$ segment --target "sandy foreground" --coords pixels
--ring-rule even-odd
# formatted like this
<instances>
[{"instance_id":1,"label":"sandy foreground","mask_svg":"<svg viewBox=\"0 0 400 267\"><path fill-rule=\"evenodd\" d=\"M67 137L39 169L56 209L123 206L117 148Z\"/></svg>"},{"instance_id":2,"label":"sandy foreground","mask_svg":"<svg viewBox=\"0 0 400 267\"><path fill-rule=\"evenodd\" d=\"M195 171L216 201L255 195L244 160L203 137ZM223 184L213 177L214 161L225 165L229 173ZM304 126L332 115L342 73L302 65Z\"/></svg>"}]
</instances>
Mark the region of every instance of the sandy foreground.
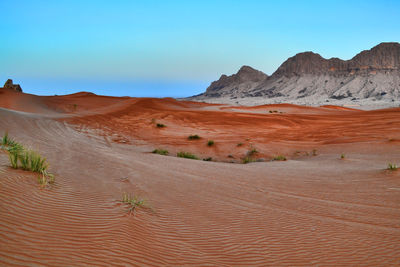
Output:
<instances>
[{"instance_id":1,"label":"sandy foreground","mask_svg":"<svg viewBox=\"0 0 400 267\"><path fill-rule=\"evenodd\" d=\"M191 265L195 266L336 265L400 265L400 171L386 171L388 163L400 164L400 108L365 111L338 106L308 107L285 104L246 107L146 98L112 98L85 93L63 96L42 97L2 90L0 94L0 134L6 131L16 140L38 151L48 159L51 171L56 175L56 183L44 188L38 185L35 174L26 171L10 169L6 152L0 152L0 266L128 266L161 265L174 266ZM138 209L135 215L128 214L127 207L119 202L124 192L137 194L146 200L151 209ZM212 157L212 161L193 160L174 157L180 151L191 152L201 159ZM252 159L260 162L240 163L252 148L257 150ZM170 157L149 153L155 148L168 149ZM286 156L287 161L272 161L278 155ZM187 140L190 134L200 135L200 140ZM214 140L214 146L207 146L207 140ZM155 127L157 123L164 124L164 128Z\"/></svg>"}]
</instances>

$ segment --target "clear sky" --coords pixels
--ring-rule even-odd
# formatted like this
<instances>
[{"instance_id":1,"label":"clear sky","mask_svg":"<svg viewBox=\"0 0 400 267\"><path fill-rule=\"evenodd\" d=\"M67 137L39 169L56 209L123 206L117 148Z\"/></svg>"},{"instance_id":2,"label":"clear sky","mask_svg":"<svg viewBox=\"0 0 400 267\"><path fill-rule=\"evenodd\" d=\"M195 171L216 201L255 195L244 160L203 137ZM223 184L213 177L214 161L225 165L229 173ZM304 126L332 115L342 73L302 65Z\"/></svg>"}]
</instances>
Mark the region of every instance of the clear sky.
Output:
<instances>
[{"instance_id":1,"label":"clear sky","mask_svg":"<svg viewBox=\"0 0 400 267\"><path fill-rule=\"evenodd\" d=\"M62 94L86 90L108 95L153 96L183 97L203 92L210 82L218 78L222 74L233 74L243 65L249 65L270 75L289 57L299 52L314 51L326 58L335 57L349 59L362 50L369 49L381 42L400 41L400 1L391 0L361 1L319 1L215 0L137 0L91 1L77 0L37 1L0 0L1 19L0 24L0 78L2 83L9 77L21 85L24 91L37 94Z\"/></svg>"}]
</instances>

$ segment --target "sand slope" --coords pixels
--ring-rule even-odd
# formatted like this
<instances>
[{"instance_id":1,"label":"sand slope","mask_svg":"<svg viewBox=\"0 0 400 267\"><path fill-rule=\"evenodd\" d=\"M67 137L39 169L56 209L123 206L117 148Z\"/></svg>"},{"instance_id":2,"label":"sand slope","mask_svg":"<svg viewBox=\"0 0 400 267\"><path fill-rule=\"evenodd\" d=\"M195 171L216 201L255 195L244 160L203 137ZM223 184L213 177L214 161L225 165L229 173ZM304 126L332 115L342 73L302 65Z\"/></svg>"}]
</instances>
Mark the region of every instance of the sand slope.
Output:
<instances>
[{"instance_id":1,"label":"sand slope","mask_svg":"<svg viewBox=\"0 0 400 267\"><path fill-rule=\"evenodd\" d=\"M47 157L56 176L56 184L47 188L39 188L34 174L9 168L7 154L0 152L0 265L12 266L33 265L67 266L136 265L210 265L219 266L246 265L400 265L400 172L385 171L388 162L400 162L399 109L369 111L343 110L330 107L308 108L288 105L243 108L159 99L111 98L86 94L52 97L39 97L7 92L0 95L0 123L0 133L6 130L19 141L39 151ZM119 202L123 192L137 193L146 199L153 210L139 209L135 216L130 216ZM147 153L158 146L168 148L171 152L185 150L203 157L210 156L223 162L205 162ZM238 162L252 145L267 162L240 164L226 163L233 160ZM277 153L286 155L289 160L284 162L268 162ZM198 134L204 138L197 141L187 141L187 134ZM167 128L157 129L151 119L166 124ZM215 147L207 147L205 143L209 139L215 140ZM269 109L285 113L270 114ZM317 155L312 157L311 150L317 149ZM340 159L341 152L346 154L346 159ZM24 98L25 105L17 104Z\"/></svg>"}]
</instances>

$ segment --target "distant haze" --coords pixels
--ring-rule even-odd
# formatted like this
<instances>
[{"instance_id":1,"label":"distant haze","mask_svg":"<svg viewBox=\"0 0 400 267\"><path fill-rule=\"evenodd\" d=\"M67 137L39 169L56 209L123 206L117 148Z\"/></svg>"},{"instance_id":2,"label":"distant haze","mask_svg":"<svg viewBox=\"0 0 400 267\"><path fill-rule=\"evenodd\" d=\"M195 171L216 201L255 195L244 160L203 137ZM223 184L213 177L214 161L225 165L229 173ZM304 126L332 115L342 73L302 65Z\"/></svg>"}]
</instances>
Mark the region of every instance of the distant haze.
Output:
<instances>
[{"instance_id":1,"label":"distant haze","mask_svg":"<svg viewBox=\"0 0 400 267\"><path fill-rule=\"evenodd\" d=\"M11 77L25 92L46 95L86 91L109 95L152 96L162 97L166 96L181 97L202 93L211 81L218 79L220 75L236 73L242 65L249 65L270 75L288 58L299 52L313 51L326 58L337 56L343 59L349 59L361 50L369 49L380 42L400 42L400 2L392 0L374 1L260 1L253 0L241 1L176 1L76 1L25 1L3 0L0 4L2 12L0 52L0 83Z\"/></svg>"}]
</instances>

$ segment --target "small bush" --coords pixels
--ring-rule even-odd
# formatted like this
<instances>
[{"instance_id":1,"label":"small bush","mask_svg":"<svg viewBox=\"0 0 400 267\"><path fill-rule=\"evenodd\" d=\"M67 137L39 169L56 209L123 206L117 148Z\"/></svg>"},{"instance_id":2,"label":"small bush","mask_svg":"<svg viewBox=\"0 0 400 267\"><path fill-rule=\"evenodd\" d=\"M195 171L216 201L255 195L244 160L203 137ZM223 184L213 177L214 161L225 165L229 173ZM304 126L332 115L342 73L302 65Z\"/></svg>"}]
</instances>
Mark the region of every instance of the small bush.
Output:
<instances>
[{"instance_id":1,"label":"small bush","mask_svg":"<svg viewBox=\"0 0 400 267\"><path fill-rule=\"evenodd\" d=\"M397 165L395 164L390 163L389 162L388 167L387 169L393 171L398 169Z\"/></svg>"},{"instance_id":2,"label":"small bush","mask_svg":"<svg viewBox=\"0 0 400 267\"><path fill-rule=\"evenodd\" d=\"M158 128L162 128L166 127L166 125L159 123L157 123L156 126Z\"/></svg>"},{"instance_id":3,"label":"small bush","mask_svg":"<svg viewBox=\"0 0 400 267\"><path fill-rule=\"evenodd\" d=\"M279 155L275 157L274 156L273 161L286 161L287 160L285 156L281 155Z\"/></svg>"},{"instance_id":4,"label":"small bush","mask_svg":"<svg viewBox=\"0 0 400 267\"><path fill-rule=\"evenodd\" d=\"M342 159L346 158L345 157L345 154L343 152L340 157Z\"/></svg>"},{"instance_id":5,"label":"small bush","mask_svg":"<svg viewBox=\"0 0 400 267\"><path fill-rule=\"evenodd\" d=\"M196 140L200 139L200 136L196 134L197 135L191 135L187 138L190 140Z\"/></svg>"},{"instance_id":6,"label":"small bush","mask_svg":"<svg viewBox=\"0 0 400 267\"><path fill-rule=\"evenodd\" d=\"M209 158L203 158L203 161L212 161L212 157L207 157Z\"/></svg>"},{"instance_id":7,"label":"small bush","mask_svg":"<svg viewBox=\"0 0 400 267\"><path fill-rule=\"evenodd\" d=\"M1 144L4 146L8 146L10 141L10 139L8 135L8 132L5 132L4 136L3 136Z\"/></svg>"},{"instance_id":8,"label":"small bush","mask_svg":"<svg viewBox=\"0 0 400 267\"><path fill-rule=\"evenodd\" d=\"M168 150L160 149L156 149L151 152L157 154L162 155L167 155L169 154Z\"/></svg>"},{"instance_id":9,"label":"small bush","mask_svg":"<svg viewBox=\"0 0 400 267\"><path fill-rule=\"evenodd\" d=\"M10 147L8 147L9 157L10 163L12 168L18 169L18 161L20 156L24 149L23 146L17 143L14 143L14 145Z\"/></svg>"},{"instance_id":10,"label":"small bush","mask_svg":"<svg viewBox=\"0 0 400 267\"><path fill-rule=\"evenodd\" d=\"M198 160L198 157L193 154L192 154L188 152L178 152L177 155L177 157L185 158L190 159Z\"/></svg>"},{"instance_id":11,"label":"small bush","mask_svg":"<svg viewBox=\"0 0 400 267\"><path fill-rule=\"evenodd\" d=\"M242 163L245 164L257 161L249 156L245 156L242 160Z\"/></svg>"},{"instance_id":12,"label":"small bush","mask_svg":"<svg viewBox=\"0 0 400 267\"><path fill-rule=\"evenodd\" d=\"M315 156L317 155L317 150L315 149L312 150L312 155Z\"/></svg>"},{"instance_id":13,"label":"small bush","mask_svg":"<svg viewBox=\"0 0 400 267\"><path fill-rule=\"evenodd\" d=\"M243 145L243 143L239 143L238 142L237 147L239 147Z\"/></svg>"},{"instance_id":14,"label":"small bush","mask_svg":"<svg viewBox=\"0 0 400 267\"><path fill-rule=\"evenodd\" d=\"M38 180L40 184L46 184L54 182L54 175L53 175L47 171L48 167L48 164L45 159L41 155L34 151L25 149L22 145L16 142L9 138L7 132L3 137L2 141L7 145L7 149L10 162L12 168L18 169L19 167L24 170L35 172L39 174Z\"/></svg>"},{"instance_id":15,"label":"small bush","mask_svg":"<svg viewBox=\"0 0 400 267\"><path fill-rule=\"evenodd\" d=\"M207 145L208 147L209 145L209 147L214 145L214 141L212 140L208 140Z\"/></svg>"},{"instance_id":16,"label":"small bush","mask_svg":"<svg viewBox=\"0 0 400 267\"><path fill-rule=\"evenodd\" d=\"M247 156L251 157L252 156L258 153L257 149L253 147L247 152Z\"/></svg>"},{"instance_id":17,"label":"small bush","mask_svg":"<svg viewBox=\"0 0 400 267\"><path fill-rule=\"evenodd\" d=\"M35 172L42 173L47 170L48 166L48 165L45 158L41 157L37 152L31 151L26 151L25 153L29 154L30 168L31 171Z\"/></svg>"},{"instance_id":18,"label":"small bush","mask_svg":"<svg viewBox=\"0 0 400 267\"><path fill-rule=\"evenodd\" d=\"M122 201L121 202L128 205L129 206L128 210L130 214L135 212L136 208L139 207L144 207L145 205L145 201L142 199L136 196L134 196L130 194L124 193L122 197Z\"/></svg>"}]
</instances>

